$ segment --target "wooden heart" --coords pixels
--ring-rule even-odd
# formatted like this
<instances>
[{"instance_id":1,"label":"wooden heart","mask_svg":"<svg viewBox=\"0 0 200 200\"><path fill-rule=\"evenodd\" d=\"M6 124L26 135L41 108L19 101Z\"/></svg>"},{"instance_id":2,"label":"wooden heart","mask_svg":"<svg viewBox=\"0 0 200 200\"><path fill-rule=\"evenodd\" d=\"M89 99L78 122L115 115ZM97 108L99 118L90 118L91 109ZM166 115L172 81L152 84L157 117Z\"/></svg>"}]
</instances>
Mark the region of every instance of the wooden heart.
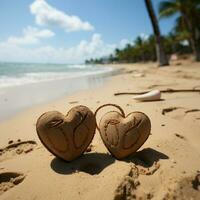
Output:
<instances>
[{"instance_id":1,"label":"wooden heart","mask_svg":"<svg viewBox=\"0 0 200 200\"><path fill-rule=\"evenodd\" d=\"M151 123L150 120L144 113L140 112L133 112L129 114L125 117L124 112L121 115L120 113L115 111L113 111L106 113L101 119L98 128L102 139L105 145L108 149L110 153L118 159L120 159L124 158L137 151L144 143L148 138L150 134L151 127Z\"/></svg>"},{"instance_id":2,"label":"wooden heart","mask_svg":"<svg viewBox=\"0 0 200 200\"><path fill-rule=\"evenodd\" d=\"M57 111L53 111L47 112L40 116L37 121L36 128L38 136L41 141L46 148L53 154L58 157L67 161L71 161L80 156L84 152L91 142L94 136L96 127L96 122L95 117L91 110L84 106L76 106L69 111L65 117L62 113Z\"/></svg>"}]
</instances>

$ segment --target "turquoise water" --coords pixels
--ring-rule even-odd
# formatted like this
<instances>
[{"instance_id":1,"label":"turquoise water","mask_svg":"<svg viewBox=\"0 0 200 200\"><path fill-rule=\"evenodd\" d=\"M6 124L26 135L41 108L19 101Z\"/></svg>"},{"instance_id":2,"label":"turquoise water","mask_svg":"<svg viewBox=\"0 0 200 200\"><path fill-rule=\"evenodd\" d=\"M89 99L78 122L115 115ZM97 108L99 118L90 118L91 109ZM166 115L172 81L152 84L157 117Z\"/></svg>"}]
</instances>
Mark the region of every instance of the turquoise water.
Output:
<instances>
[{"instance_id":1,"label":"turquoise water","mask_svg":"<svg viewBox=\"0 0 200 200\"><path fill-rule=\"evenodd\" d=\"M103 68L91 65L81 65L59 64L46 64L14 63L0 63L0 88L3 87L8 87L12 86L28 84L33 83L50 81L54 80L58 80L72 78L83 76L85 76L95 74L102 73L112 70L109 68Z\"/></svg>"},{"instance_id":2,"label":"turquoise water","mask_svg":"<svg viewBox=\"0 0 200 200\"><path fill-rule=\"evenodd\" d=\"M51 101L64 96L71 94L76 91L91 89L99 86L105 83L106 79L116 71L111 68L107 67L94 66L90 65L72 65L50 64L36 64L4 63L0 63L0 120L6 119L27 108L33 105L40 104Z\"/></svg>"}]
</instances>

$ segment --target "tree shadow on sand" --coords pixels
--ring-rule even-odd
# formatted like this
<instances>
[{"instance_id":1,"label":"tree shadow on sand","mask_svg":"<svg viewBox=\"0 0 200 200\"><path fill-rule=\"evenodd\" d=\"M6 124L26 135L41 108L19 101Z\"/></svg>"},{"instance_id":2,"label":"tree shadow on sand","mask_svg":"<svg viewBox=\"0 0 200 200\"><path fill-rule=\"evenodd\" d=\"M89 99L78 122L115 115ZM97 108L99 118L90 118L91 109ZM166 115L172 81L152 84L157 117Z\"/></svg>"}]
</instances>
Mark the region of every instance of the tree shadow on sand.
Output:
<instances>
[{"instance_id":1,"label":"tree shadow on sand","mask_svg":"<svg viewBox=\"0 0 200 200\"><path fill-rule=\"evenodd\" d=\"M76 172L79 171L87 173L91 175L99 174L101 171L111 164L115 162L115 159L111 156L109 154L99 153L87 153L89 154L85 154L77 159L71 162L66 162L60 159L56 158L54 158L51 162L51 168L56 172L60 174L71 174Z\"/></svg>"}]
</instances>

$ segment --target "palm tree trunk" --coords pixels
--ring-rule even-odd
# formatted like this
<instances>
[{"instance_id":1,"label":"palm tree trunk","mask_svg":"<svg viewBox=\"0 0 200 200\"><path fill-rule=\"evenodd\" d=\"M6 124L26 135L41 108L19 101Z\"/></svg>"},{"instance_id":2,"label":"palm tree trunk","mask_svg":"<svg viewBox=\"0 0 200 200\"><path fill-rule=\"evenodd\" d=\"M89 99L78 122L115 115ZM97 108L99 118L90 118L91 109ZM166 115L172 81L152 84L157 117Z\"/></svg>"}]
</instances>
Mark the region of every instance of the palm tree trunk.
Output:
<instances>
[{"instance_id":1,"label":"palm tree trunk","mask_svg":"<svg viewBox=\"0 0 200 200\"><path fill-rule=\"evenodd\" d=\"M192 39L191 37L193 45L193 51L195 56L195 60L199 62L200 60L200 38L198 30L197 31L195 27L192 35Z\"/></svg>"},{"instance_id":2,"label":"palm tree trunk","mask_svg":"<svg viewBox=\"0 0 200 200\"><path fill-rule=\"evenodd\" d=\"M145 0L145 4L151 21L154 32L155 37L156 41L156 49L157 59L160 67L161 66L165 66L169 65L169 63L162 44L162 40L159 27L157 18L156 17L152 4L151 0Z\"/></svg>"},{"instance_id":3,"label":"palm tree trunk","mask_svg":"<svg viewBox=\"0 0 200 200\"><path fill-rule=\"evenodd\" d=\"M190 41L191 47L193 51L193 53L195 57L195 61L200 61L200 47L199 49L200 44L198 44L198 40L196 40L192 37L191 36Z\"/></svg>"}]
</instances>

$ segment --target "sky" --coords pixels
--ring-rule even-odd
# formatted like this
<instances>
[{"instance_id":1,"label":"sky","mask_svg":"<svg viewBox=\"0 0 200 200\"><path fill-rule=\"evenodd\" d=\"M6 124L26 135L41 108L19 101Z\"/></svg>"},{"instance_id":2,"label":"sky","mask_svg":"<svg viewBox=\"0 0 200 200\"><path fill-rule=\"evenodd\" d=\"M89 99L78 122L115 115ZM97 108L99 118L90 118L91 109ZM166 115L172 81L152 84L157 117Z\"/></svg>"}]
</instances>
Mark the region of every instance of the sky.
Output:
<instances>
[{"instance_id":1,"label":"sky","mask_svg":"<svg viewBox=\"0 0 200 200\"><path fill-rule=\"evenodd\" d=\"M115 48L123 48L128 43L133 43L134 39L139 35L145 38L152 33L152 27L145 7L144 0L56 0L0 0L0 61L11 62L27 62L50 63L82 63L87 59L105 56L113 53ZM162 34L167 34L173 27L175 22L174 18L159 20L160 27ZM156 14L157 13L160 0L152 0Z\"/></svg>"}]
</instances>

